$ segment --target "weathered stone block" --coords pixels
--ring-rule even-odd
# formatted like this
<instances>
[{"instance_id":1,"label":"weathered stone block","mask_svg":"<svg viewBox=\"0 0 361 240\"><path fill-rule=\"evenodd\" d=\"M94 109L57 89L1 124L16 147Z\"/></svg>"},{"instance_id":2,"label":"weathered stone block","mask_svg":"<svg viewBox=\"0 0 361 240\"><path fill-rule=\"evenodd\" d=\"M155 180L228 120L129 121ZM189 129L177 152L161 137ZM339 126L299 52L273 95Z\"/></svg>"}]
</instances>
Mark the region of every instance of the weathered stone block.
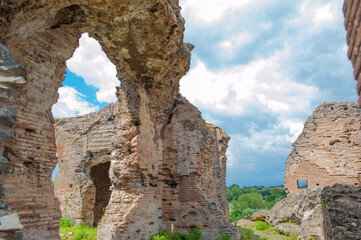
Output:
<instances>
[{"instance_id":1,"label":"weathered stone block","mask_svg":"<svg viewBox=\"0 0 361 240\"><path fill-rule=\"evenodd\" d=\"M7 106L1 105L0 106L0 125L11 128L13 125L15 121L15 116L16 118L17 111L15 108Z\"/></svg>"},{"instance_id":2,"label":"weathered stone block","mask_svg":"<svg viewBox=\"0 0 361 240\"><path fill-rule=\"evenodd\" d=\"M10 51L9 48L8 48L2 44L0 44L0 69L5 71L21 67L21 63L15 62L13 60L10 55Z\"/></svg>"},{"instance_id":3,"label":"weathered stone block","mask_svg":"<svg viewBox=\"0 0 361 240\"><path fill-rule=\"evenodd\" d=\"M13 141L14 139L14 133L6 131L0 129L0 140L7 141Z\"/></svg>"},{"instance_id":4,"label":"weathered stone block","mask_svg":"<svg viewBox=\"0 0 361 240\"><path fill-rule=\"evenodd\" d=\"M0 86L0 98L5 98L10 100L16 102L19 96L19 93L16 91L10 88L2 86Z\"/></svg>"},{"instance_id":5,"label":"weathered stone block","mask_svg":"<svg viewBox=\"0 0 361 240\"><path fill-rule=\"evenodd\" d=\"M23 229L23 226L20 222L18 214L11 214L9 215L8 215L0 217L0 231L15 231Z\"/></svg>"},{"instance_id":6,"label":"weathered stone block","mask_svg":"<svg viewBox=\"0 0 361 240\"><path fill-rule=\"evenodd\" d=\"M9 160L2 156L0 156L0 164L9 164L10 163Z\"/></svg>"},{"instance_id":7,"label":"weathered stone block","mask_svg":"<svg viewBox=\"0 0 361 240\"><path fill-rule=\"evenodd\" d=\"M0 173L2 173L4 171L8 170L10 166L10 164L9 160L2 156L0 156ZM1 196L1 190L0 192L0 198Z\"/></svg>"},{"instance_id":8,"label":"weathered stone block","mask_svg":"<svg viewBox=\"0 0 361 240\"><path fill-rule=\"evenodd\" d=\"M338 184L332 186L328 186L324 188L321 195L323 208L324 212L324 224L323 229L326 235L326 239L359 239L361 235L361 190L360 186L350 186Z\"/></svg>"},{"instance_id":9,"label":"weathered stone block","mask_svg":"<svg viewBox=\"0 0 361 240\"><path fill-rule=\"evenodd\" d=\"M0 71L0 83L5 83L13 85L18 86L24 85L26 82L24 77L15 75L8 75L2 74Z\"/></svg>"}]
</instances>

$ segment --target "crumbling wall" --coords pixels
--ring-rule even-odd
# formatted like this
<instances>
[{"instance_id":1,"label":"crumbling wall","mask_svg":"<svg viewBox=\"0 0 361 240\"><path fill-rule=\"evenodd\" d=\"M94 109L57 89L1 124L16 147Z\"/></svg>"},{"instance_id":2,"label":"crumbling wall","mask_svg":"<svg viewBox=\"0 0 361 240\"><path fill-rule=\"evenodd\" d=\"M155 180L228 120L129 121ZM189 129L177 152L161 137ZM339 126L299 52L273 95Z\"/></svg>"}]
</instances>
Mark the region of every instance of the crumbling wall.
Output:
<instances>
[{"instance_id":1,"label":"crumbling wall","mask_svg":"<svg viewBox=\"0 0 361 240\"><path fill-rule=\"evenodd\" d=\"M164 131L164 143L162 172L163 178L163 195L162 199L163 213L162 219L168 228L172 227L176 231L183 232L191 227L199 226L206 239L214 239L218 234L218 230L222 229L224 233L234 236L236 231L234 227L228 224L228 206L226 198L226 188L225 184L226 170L226 158L225 154L229 138L220 128L210 124L206 124L197 108L192 105L184 98L180 98L176 102L171 118Z\"/></svg>"},{"instance_id":2,"label":"crumbling wall","mask_svg":"<svg viewBox=\"0 0 361 240\"><path fill-rule=\"evenodd\" d=\"M132 183L126 186L127 192L138 192L147 193L147 200L151 201L152 211L155 217L145 225L135 231L137 233L155 225L160 229L166 229L184 232L198 225L206 239L212 239L216 237L220 229L235 237L236 229L227 221L228 211L225 182L226 170L226 158L225 154L229 137L219 128L204 122L199 111L184 98L179 98L175 102L170 118L161 135L163 152L162 161L158 163L154 163L147 167L158 170L155 174L149 173L147 169L130 172L128 177L132 179L140 173L142 181L140 186ZM59 160L59 170L55 183L55 191L60 203L63 216L73 218L78 221L83 221L92 227L94 221L95 191L90 169L104 162L110 162L112 185L116 185L119 180L112 175L117 161L109 157L114 149L113 142L116 135L122 132L114 121L119 109L119 102L108 106L100 111L83 116L61 120L56 123L56 135ZM125 197L116 201L117 195L113 194L107 206L99 226L99 234L105 234L104 224L111 219L116 219L118 214L127 215L132 213L132 207L129 200ZM126 137L129 141L125 144L124 151L129 155L129 144L136 139L136 131L132 135ZM121 170L125 172L133 169L128 166ZM124 227L128 226L128 222L118 223ZM143 214L141 220L148 216ZM146 159L143 164L147 164Z\"/></svg>"},{"instance_id":3,"label":"crumbling wall","mask_svg":"<svg viewBox=\"0 0 361 240\"><path fill-rule=\"evenodd\" d=\"M62 216L72 218L78 222L83 221L92 228L95 222L94 210L96 199L96 193L95 180L92 175L92 168L111 161L110 155L113 149L112 144L116 129L114 123L115 113L117 104L111 104L97 112L78 117L58 120L55 125L56 129L56 142L59 165L59 169L55 183L55 193L60 202Z\"/></svg>"},{"instance_id":4,"label":"crumbling wall","mask_svg":"<svg viewBox=\"0 0 361 240\"><path fill-rule=\"evenodd\" d=\"M352 185L359 185L361 173L361 111L356 103L346 102L336 102L332 103L324 103L319 106L307 120L305 124L302 132L293 144L294 148L288 157L286 164L285 179L285 187L288 192L292 193L300 190L297 183L298 180L307 180L308 188L312 188L318 186L332 185L336 183L340 183Z\"/></svg>"},{"instance_id":5,"label":"crumbling wall","mask_svg":"<svg viewBox=\"0 0 361 240\"><path fill-rule=\"evenodd\" d=\"M146 187L155 180L163 161L163 136L165 127L170 119L175 102L179 95L179 80L189 69L191 45L183 42L184 20L181 16L177 0L156 0L152 1L134 0L107 1L97 0L88 1L84 0L52 1L48 0L6 0L0 2L0 31L1 59L7 59L1 66L1 91L0 152L2 165L0 177L1 189L1 209L3 215L17 214L23 227L24 239L57 239L60 214L59 203L53 192L51 184L51 174L57 162L55 140L54 120L50 109L58 98L58 90L64 78L65 68L65 61L69 59L78 45L78 40L82 33L86 32L97 40L112 63L116 66L117 76L122 83L117 90L118 101L113 121L116 131L113 136L110 158L110 176L112 184L112 195L104 216L99 225L99 238L104 239L138 239L145 238L162 228L160 220L162 204L160 187ZM80 139L75 143L66 142L64 146L72 144L81 145L86 140ZM119 209L127 209L124 213Z\"/></svg>"},{"instance_id":6,"label":"crumbling wall","mask_svg":"<svg viewBox=\"0 0 361 240\"><path fill-rule=\"evenodd\" d=\"M357 82L356 90L359 96L359 105L361 105L361 95L360 97L361 89L361 53L360 55L361 49L360 50L361 42L361 26L360 22L361 18L361 4L359 0L345 0L343 8L345 19L345 27L347 31L347 35L346 39L349 47L347 55L350 60L351 60L354 67L354 76Z\"/></svg>"}]
</instances>

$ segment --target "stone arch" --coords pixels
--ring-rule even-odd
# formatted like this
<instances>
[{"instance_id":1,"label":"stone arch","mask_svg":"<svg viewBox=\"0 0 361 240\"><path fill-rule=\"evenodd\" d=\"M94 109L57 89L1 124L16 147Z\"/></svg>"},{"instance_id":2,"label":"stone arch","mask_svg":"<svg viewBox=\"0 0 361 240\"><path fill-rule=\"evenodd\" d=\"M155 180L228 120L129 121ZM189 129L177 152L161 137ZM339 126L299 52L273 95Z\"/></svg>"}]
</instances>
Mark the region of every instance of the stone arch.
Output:
<instances>
[{"instance_id":1,"label":"stone arch","mask_svg":"<svg viewBox=\"0 0 361 240\"><path fill-rule=\"evenodd\" d=\"M179 80L189 69L191 45L183 42L184 23L177 0L120 0L104 1L100 0L38 1L21 0L1 2L0 27L0 39L3 49L10 49L11 59L8 64L14 66L0 71L4 76L0 88L3 107L0 130L2 163L0 176L1 188L2 215L14 213L18 215L23 226L24 239L58 239L58 230L60 215L59 203L53 192L50 182L51 173L57 162L53 119L51 108L58 98L57 91L61 84L65 70L65 61L70 58L77 46L81 34L85 32L97 40L112 63L116 66L118 79L123 83L117 90L118 101L110 107L114 132L109 142L107 159L111 162L109 174L112 185L112 195L103 217L98 226L98 238L103 239L139 239L146 238L177 220L175 228L184 232L196 224L200 225L205 237L212 238L218 235L218 228L235 237L238 231L228 222L225 195L225 166L225 152L228 136L213 126L206 125L197 109L179 95ZM83 136L90 132L95 124L101 120L96 117L81 126L79 134ZM74 140L68 137L56 147L72 146ZM216 194L208 187L209 181L218 184ZM177 138L187 143L188 147L179 146ZM194 198L184 197L190 190ZM192 207L188 213L181 210ZM216 176L214 181L208 179ZM86 155L89 148L84 149Z\"/></svg>"},{"instance_id":2,"label":"stone arch","mask_svg":"<svg viewBox=\"0 0 361 240\"><path fill-rule=\"evenodd\" d=\"M4 126L1 145L2 153L7 162L7 171L0 176L3 192L1 199L6 204L8 213L18 213L24 228L24 239L57 238L60 213L57 200L53 195L50 183L50 175L56 163L53 120L50 107L57 101L57 89L60 87L65 69L65 61L69 59L77 46L81 33L87 32L98 41L109 58L116 66L123 85L118 91L118 98L122 100L122 113L127 115L127 122L122 125L122 136L131 136L139 141L133 141L131 148L139 147L143 139L148 140L158 136L161 130L161 124L167 122L167 115L171 111L174 99L178 96L178 80L188 70L190 51L182 41L184 26L176 1L117 1L83 1L43 1L39 2L21 1L16 3L6 2L1 6L5 16L1 16L2 23L0 38L3 45L10 50L12 59L23 66L15 72L7 71L8 82L4 83L4 89L10 89L14 96L8 97L4 102L9 109L16 111L16 116L10 116L16 122ZM119 144L120 148L112 150L117 153L116 158L128 158L112 168L115 182L119 190L117 198L122 198L122 191L127 190L128 183L140 184L147 179L142 176L132 176L132 180L121 171L125 162L134 164L134 170L147 168L137 161L140 157L158 149L145 145L142 152L134 152L123 157L122 148L130 144ZM107 240L119 234L120 230L106 225ZM148 233L138 232L139 236L146 236L159 230L159 225L147 229ZM10 75L16 75L25 80L23 83L11 82ZM143 196L140 191L135 191L129 201L139 201L139 196ZM139 210L132 216L143 215L149 204L144 204L144 211ZM159 217L150 212L145 221ZM144 130L145 134L139 134L142 127L151 129ZM118 142L127 141L123 137L119 137ZM155 161L156 156L151 156L149 162Z\"/></svg>"}]
</instances>

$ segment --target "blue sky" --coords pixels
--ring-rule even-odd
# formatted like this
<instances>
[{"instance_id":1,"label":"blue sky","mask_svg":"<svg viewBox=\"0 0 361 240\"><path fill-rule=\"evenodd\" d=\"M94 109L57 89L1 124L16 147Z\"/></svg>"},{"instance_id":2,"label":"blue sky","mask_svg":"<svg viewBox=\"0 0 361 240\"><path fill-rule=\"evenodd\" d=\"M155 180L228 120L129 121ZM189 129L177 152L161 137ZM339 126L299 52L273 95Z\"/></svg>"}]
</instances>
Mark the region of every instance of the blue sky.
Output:
<instances>
[{"instance_id":1,"label":"blue sky","mask_svg":"<svg viewBox=\"0 0 361 240\"><path fill-rule=\"evenodd\" d=\"M343 21L342 6L343 0L226 0L180 0L183 16L186 21L185 41L195 45L192 55L191 69L181 81L181 93L197 106L206 120L219 126L231 136L228 152L227 185L235 183L242 186L259 185L277 185L283 183L285 162L292 148L291 144L302 130L304 121L321 102L338 101L356 101L355 81L351 64L346 56L347 49ZM114 87L119 83L115 76L115 67L109 62L96 41L84 35L80 40L80 45L71 59L67 61L67 72L63 87L59 91L60 98L53 111L55 117L69 117L97 110L115 100Z\"/></svg>"}]
</instances>

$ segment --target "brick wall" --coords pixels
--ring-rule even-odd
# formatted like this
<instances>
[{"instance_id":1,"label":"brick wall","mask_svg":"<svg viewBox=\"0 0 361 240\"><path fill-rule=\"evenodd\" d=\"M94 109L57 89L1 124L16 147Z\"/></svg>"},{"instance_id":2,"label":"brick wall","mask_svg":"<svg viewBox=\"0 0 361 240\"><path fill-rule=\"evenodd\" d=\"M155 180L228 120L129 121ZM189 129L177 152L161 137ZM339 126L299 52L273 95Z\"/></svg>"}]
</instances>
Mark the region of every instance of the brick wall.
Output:
<instances>
[{"instance_id":1,"label":"brick wall","mask_svg":"<svg viewBox=\"0 0 361 240\"><path fill-rule=\"evenodd\" d=\"M361 53L360 55L361 49L360 50L361 42L361 26L360 22L361 18L361 4L359 0L345 0L343 8L345 19L345 26L347 33L346 39L349 47L347 55L350 60L351 60L354 67L354 76L357 82L356 90L359 96L360 96L358 101L361 106L361 98L360 94L361 90Z\"/></svg>"},{"instance_id":2,"label":"brick wall","mask_svg":"<svg viewBox=\"0 0 361 240\"><path fill-rule=\"evenodd\" d=\"M110 144L105 142L103 154L111 150L110 161L110 176L112 183L112 197L100 225L99 237L105 239L140 239L156 232L161 228L162 208L162 184L156 184L157 175L162 168L164 152L163 139L165 128L171 118L175 101L179 96L179 79L189 70L191 44L183 43L184 21L180 14L180 9L176 0L162 1L123 0L119 1L93 1L79 0L57 1L44 0L40 1L30 0L8 1L1 1L0 27L1 57L14 66L8 69L1 68L0 96L1 100L0 113L1 189L0 210L2 215L18 214L23 230L24 239L59 239L58 230L60 215L59 203L53 192L51 184L51 174L57 162L55 140L54 120L50 110L58 97L58 90L64 78L66 60L70 58L78 44L81 33L88 32L90 36L98 40L111 62L115 64L122 85L118 90L117 110L113 121L116 131ZM65 136L59 138L59 149L81 146L91 153L97 151L96 143L81 137L75 142ZM193 176L182 182L197 181L199 194L208 187L199 182L203 177ZM222 198L219 194L225 191L222 186L213 194L209 194L213 202ZM216 207L218 219L224 218L225 203ZM87 212L87 208L79 210L75 205L73 210L79 218ZM222 169L226 161L223 157L217 164L217 169ZM94 188L89 187L85 193L91 195ZM217 170L221 179L226 173ZM100 128L96 135L108 131ZM62 205L63 212L67 212L66 208ZM69 196L68 201L76 201ZM67 186L73 183L64 181ZM226 227L229 223L222 220ZM81 206L82 202L73 202ZM207 175L213 171L208 169ZM121 212L125 207L129 210Z\"/></svg>"},{"instance_id":3,"label":"brick wall","mask_svg":"<svg viewBox=\"0 0 361 240\"><path fill-rule=\"evenodd\" d=\"M63 216L72 218L92 226L94 217L95 195L94 180L89 172L92 167L104 162L111 162L109 173L112 180L112 194L101 221L98 226L99 236L105 239L110 237L109 233L116 233L119 239L135 239L147 237L156 230L165 229L184 232L198 225L207 240L217 237L219 228L235 237L237 232L227 220L228 210L225 181L226 165L225 153L229 138L220 128L205 123L197 109L184 99L177 99L169 122L165 127L162 136L157 136L146 112L141 112L140 125L139 131L133 131L136 129L127 121L127 117L120 108L120 102L112 104L97 112L78 117L60 120L56 124L56 135L60 169L55 184L55 192L59 199Z\"/></svg>"},{"instance_id":4,"label":"brick wall","mask_svg":"<svg viewBox=\"0 0 361 240\"><path fill-rule=\"evenodd\" d=\"M291 193L299 191L297 180L307 180L309 189L318 186L332 185L338 183L353 185L360 185L361 167L361 110L356 103L346 102L336 102L334 103L324 103L319 106L307 120L301 133L298 138L293 144L294 148L288 157L286 164L285 181L286 190Z\"/></svg>"}]
</instances>

